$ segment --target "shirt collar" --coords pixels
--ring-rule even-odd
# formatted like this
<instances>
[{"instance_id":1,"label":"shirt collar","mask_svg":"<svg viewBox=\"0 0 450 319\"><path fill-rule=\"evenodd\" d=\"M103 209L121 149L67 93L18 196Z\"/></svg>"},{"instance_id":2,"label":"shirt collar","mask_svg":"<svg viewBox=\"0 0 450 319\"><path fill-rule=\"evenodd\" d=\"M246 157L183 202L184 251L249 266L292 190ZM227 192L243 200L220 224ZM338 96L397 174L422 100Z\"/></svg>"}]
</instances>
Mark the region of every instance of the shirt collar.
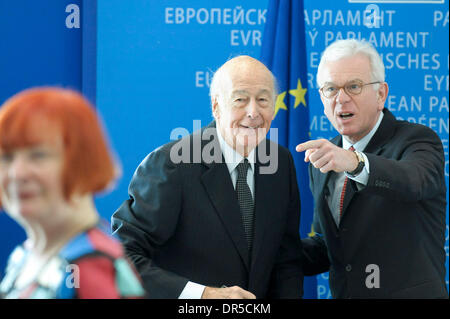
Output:
<instances>
[{"instance_id":1,"label":"shirt collar","mask_svg":"<svg viewBox=\"0 0 450 319\"><path fill-rule=\"evenodd\" d=\"M345 136L343 136L343 143L342 145L344 149L348 149L353 145L354 149L358 151L363 152L366 147L377 130L381 122L384 115L381 111L378 119L375 125L369 133L360 140L354 144L352 144L347 140Z\"/></svg>"},{"instance_id":2,"label":"shirt collar","mask_svg":"<svg viewBox=\"0 0 450 319\"><path fill-rule=\"evenodd\" d=\"M228 168L230 175L234 171L238 164L243 161L244 157L233 149L224 139L221 134L220 129L216 128L219 142L221 150ZM252 170L254 173L255 153L255 148L248 154L247 158L250 164Z\"/></svg>"}]
</instances>

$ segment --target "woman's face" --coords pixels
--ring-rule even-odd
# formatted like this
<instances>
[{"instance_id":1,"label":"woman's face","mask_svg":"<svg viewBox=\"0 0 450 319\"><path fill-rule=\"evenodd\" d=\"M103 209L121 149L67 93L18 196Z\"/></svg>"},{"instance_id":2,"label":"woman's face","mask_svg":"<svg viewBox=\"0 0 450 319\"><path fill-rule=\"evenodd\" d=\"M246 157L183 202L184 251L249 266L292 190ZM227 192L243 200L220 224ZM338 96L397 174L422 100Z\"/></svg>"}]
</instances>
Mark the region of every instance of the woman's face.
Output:
<instances>
[{"instance_id":1,"label":"woman's face","mask_svg":"<svg viewBox=\"0 0 450 319\"><path fill-rule=\"evenodd\" d=\"M38 221L44 218L54 218L61 204L65 203L62 179L62 174L64 158L64 149L61 137L51 137L53 138L25 147L17 148L10 151L4 151L0 150L0 187L1 201L4 208L11 217L18 221Z\"/></svg>"}]
</instances>

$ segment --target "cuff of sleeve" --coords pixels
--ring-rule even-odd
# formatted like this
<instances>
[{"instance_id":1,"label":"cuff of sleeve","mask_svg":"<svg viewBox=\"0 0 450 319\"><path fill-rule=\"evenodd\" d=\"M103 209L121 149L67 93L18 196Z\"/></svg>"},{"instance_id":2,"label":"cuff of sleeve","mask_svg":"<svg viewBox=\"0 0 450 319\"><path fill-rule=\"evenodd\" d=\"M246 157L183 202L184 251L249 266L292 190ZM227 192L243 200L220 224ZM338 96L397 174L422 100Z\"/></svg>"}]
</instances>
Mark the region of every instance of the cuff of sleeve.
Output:
<instances>
[{"instance_id":1,"label":"cuff of sleeve","mask_svg":"<svg viewBox=\"0 0 450 319\"><path fill-rule=\"evenodd\" d=\"M179 299L201 299L205 286L200 284L199 284L189 281L186 285L185 287L178 298Z\"/></svg>"},{"instance_id":2,"label":"cuff of sleeve","mask_svg":"<svg viewBox=\"0 0 450 319\"><path fill-rule=\"evenodd\" d=\"M351 179L365 186L367 185L369 179L369 175L370 171L369 162L367 156L363 153L361 153L364 158L365 164L365 165L362 171L357 175L353 177L354 176L350 176L346 171L345 174L346 176Z\"/></svg>"}]
</instances>

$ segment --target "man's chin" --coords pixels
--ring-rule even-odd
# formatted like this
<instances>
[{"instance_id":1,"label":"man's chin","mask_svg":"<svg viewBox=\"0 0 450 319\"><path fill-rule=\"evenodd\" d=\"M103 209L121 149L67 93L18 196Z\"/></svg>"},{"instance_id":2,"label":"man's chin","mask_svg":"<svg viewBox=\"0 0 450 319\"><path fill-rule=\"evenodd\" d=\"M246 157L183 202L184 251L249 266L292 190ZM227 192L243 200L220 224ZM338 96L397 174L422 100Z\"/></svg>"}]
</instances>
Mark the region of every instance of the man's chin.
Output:
<instances>
[{"instance_id":1,"label":"man's chin","mask_svg":"<svg viewBox=\"0 0 450 319\"><path fill-rule=\"evenodd\" d=\"M256 148L256 147L259 143L258 138L255 136L250 137L246 136L237 139L236 148L237 151L241 154L246 154L243 156L248 156L248 155L252 150Z\"/></svg>"}]
</instances>

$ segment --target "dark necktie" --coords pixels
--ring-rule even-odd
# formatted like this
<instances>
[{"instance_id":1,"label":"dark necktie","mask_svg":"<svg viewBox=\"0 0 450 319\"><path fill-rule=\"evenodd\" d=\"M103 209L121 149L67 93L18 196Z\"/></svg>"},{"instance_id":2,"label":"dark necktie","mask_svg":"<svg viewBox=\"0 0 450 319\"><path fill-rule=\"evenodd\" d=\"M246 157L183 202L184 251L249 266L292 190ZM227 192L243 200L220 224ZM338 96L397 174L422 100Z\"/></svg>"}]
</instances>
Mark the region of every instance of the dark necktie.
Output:
<instances>
[{"instance_id":1,"label":"dark necktie","mask_svg":"<svg viewBox=\"0 0 450 319\"><path fill-rule=\"evenodd\" d=\"M253 230L254 208L254 203L250 189L247 183L247 172L250 165L246 158L243 162L239 163L237 167L238 175L236 185L236 191L241 211L244 229L246 234L246 238L248 243L249 252L251 250L253 237Z\"/></svg>"},{"instance_id":2,"label":"dark necktie","mask_svg":"<svg viewBox=\"0 0 450 319\"><path fill-rule=\"evenodd\" d=\"M348 181L348 177L346 177L344 182L341 194L340 201L340 207L339 216L339 220L341 220L343 212L343 207L346 190ZM354 151L355 150L353 146L352 146L348 149L352 151Z\"/></svg>"}]
</instances>

